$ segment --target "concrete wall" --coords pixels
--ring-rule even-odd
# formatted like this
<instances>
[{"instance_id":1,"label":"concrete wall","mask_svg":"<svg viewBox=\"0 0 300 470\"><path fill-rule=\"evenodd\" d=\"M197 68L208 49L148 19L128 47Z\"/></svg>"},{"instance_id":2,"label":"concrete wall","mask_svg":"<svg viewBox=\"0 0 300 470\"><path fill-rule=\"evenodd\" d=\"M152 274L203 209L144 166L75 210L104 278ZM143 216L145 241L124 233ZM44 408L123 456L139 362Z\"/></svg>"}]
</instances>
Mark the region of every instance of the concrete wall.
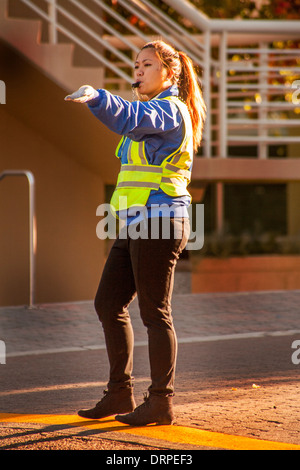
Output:
<instances>
[{"instance_id":1,"label":"concrete wall","mask_svg":"<svg viewBox=\"0 0 300 470\"><path fill-rule=\"evenodd\" d=\"M25 169L33 172L36 182L37 242L36 301L40 303L93 299L104 263L104 242L96 237L96 207L104 201L104 185L114 182L118 168L118 161L113 155L118 138L112 134L93 117L85 105L64 102L65 91L56 86L40 72L4 44L0 44L0 79L5 82L7 91L6 104L0 105L0 172L9 169ZM21 177L0 180L0 305L10 305L27 304L29 291L28 276L29 243L28 234L28 187L26 179Z\"/></svg>"}]
</instances>

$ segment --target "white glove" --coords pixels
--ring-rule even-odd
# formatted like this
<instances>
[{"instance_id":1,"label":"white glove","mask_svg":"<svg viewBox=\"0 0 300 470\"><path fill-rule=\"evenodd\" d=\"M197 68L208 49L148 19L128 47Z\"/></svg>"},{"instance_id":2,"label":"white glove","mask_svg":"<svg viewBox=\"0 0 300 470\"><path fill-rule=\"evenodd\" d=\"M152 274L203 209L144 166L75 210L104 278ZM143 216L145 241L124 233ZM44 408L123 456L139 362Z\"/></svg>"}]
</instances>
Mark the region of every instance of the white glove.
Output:
<instances>
[{"instance_id":1,"label":"white glove","mask_svg":"<svg viewBox=\"0 0 300 470\"><path fill-rule=\"evenodd\" d=\"M72 101L80 103L84 103L89 101L98 97L99 95L98 91L93 88L94 87L87 85L83 85L85 86L82 86L76 91L70 95L67 95L64 99L67 101Z\"/></svg>"}]
</instances>

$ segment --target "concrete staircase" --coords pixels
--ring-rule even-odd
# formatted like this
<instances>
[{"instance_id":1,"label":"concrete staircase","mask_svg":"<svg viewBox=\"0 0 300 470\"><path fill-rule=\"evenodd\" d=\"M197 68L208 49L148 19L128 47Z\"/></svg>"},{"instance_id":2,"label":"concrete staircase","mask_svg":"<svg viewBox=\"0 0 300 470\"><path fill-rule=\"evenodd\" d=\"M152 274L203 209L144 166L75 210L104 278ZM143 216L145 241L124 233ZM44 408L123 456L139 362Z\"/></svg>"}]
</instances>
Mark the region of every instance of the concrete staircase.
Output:
<instances>
[{"instance_id":1,"label":"concrete staircase","mask_svg":"<svg viewBox=\"0 0 300 470\"><path fill-rule=\"evenodd\" d=\"M87 83L97 88L101 87L103 82L103 67L81 67L73 65L74 44L45 44L41 42L41 33L42 21L31 19L10 18L8 15L8 0L0 0L0 40L4 41L13 47L22 54L34 64L48 77L68 92L76 89L80 86Z\"/></svg>"}]
</instances>

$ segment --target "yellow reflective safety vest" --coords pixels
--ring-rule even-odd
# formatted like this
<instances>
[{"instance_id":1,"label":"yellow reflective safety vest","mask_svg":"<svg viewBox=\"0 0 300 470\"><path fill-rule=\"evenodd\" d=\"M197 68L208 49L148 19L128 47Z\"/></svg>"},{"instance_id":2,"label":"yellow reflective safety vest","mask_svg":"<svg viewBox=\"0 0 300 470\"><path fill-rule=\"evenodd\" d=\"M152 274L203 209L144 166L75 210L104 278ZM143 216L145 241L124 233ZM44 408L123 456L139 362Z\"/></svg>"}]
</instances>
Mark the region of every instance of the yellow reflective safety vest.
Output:
<instances>
[{"instance_id":1,"label":"yellow reflective safety vest","mask_svg":"<svg viewBox=\"0 0 300 470\"><path fill-rule=\"evenodd\" d=\"M145 206L152 190L162 189L167 195L175 197L180 196L190 195L187 188L191 178L191 173L190 169L193 157L193 134L191 118L187 107L185 103L175 96L169 96L160 100L169 100L175 103L179 109L184 121L184 134L180 146L172 154L167 156L160 165L152 165L148 163L145 151L145 141L138 142L131 140L128 149L128 163L122 164L115 190L110 201L111 207L113 213L135 206ZM125 138L123 136L116 150L117 153Z\"/></svg>"}]
</instances>

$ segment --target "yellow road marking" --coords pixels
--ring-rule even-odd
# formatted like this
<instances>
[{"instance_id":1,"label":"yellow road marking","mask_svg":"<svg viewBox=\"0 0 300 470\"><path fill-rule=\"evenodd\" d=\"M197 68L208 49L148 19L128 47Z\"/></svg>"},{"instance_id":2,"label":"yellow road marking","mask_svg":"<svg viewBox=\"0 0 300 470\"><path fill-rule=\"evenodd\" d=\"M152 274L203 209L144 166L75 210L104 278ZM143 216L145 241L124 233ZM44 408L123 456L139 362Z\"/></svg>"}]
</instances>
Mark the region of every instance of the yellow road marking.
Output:
<instances>
[{"instance_id":1,"label":"yellow road marking","mask_svg":"<svg viewBox=\"0 0 300 470\"><path fill-rule=\"evenodd\" d=\"M131 427L118 422L112 417L107 418L100 420L85 420L75 415L60 415L46 414L42 415L34 414L24 414L0 413L0 423L27 423L51 425L65 425L68 427L83 427L102 430L102 432L120 432L132 435L149 437L174 443L188 444L194 446L199 446L232 450L300 450L300 445L263 440L202 430L194 428L181 426L159 426L153 425L142 427Z\"/></svg>"}]
</instances>

